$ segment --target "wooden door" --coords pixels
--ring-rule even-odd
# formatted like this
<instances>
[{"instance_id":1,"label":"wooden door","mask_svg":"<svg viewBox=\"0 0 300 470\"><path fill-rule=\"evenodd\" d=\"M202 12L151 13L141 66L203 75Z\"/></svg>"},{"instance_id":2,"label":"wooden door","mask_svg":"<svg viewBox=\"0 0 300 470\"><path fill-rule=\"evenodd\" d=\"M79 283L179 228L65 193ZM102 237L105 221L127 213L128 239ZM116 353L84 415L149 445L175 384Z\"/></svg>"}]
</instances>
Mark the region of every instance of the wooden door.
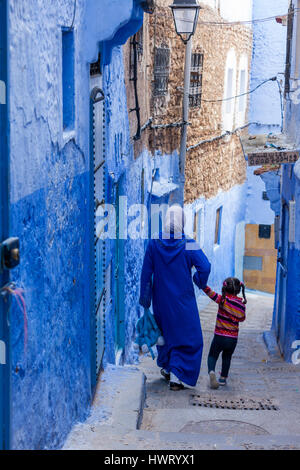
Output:
<instances>
[{"instance_id":1,"label":"wooden door","mask_svg":"<svg viewBox=\"0 0 300 470\"><path fill-rule=\"evenodd\" d=\"M274 225L263 225L247 224L245 231L245 244L244 267L244 281L247 288L264 292L275 293L277 255L277 251L274 247Z\"/></svg>"}]
</instances>

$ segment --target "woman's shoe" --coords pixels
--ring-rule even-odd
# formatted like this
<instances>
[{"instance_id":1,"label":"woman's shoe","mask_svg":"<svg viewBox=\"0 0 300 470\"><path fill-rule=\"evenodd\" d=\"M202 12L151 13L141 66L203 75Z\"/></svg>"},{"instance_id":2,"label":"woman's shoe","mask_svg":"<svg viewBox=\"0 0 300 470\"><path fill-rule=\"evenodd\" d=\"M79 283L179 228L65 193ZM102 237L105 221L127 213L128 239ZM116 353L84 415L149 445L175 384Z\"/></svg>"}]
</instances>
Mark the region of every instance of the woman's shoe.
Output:
<instances>
[{"instance_id":1,"label":"woman's shoe","mask_svg":"<svg viewBox=\"0 0 300 470\"><path fill-rule=\"evenodd\" d=\"M220 385L221 384L217 381L216 376L214 371L210 371L209 373L210 383L210 388L213 389L218 389Z\"/></svg>"},{"instance_id":2,"label":"woman's shoe","mask_svg":"<svg viewBox=\"0 0 300 470\"><path fill-rule=\"evenodd\" d=\"M170 374L168 373L162 368L160 372L161 372L161 374L165 379L168 383L170 380Z\"/></svg>"},{"instance_id":3,"label":"woman's shoe","mask_svg":"<svg viewBox=\"0 0 300 470\"><path fill-rule=\"evenodd\" d=\"M218 381L218 382L220 386L224 386L228 383L227 382L226 378L220 377Z\"/></svg>"},{"instance_id":4,"label":"woman's shoe","mask_svg":"<svg viewBox=\"0 0 300 470\"><path fill-rule=\"evenodd\" d=\"M170 382L169 386L170 390L175 391L179 391L184 389L185 388L183 384L175 382Z\"/></svg>"}]
</instances>

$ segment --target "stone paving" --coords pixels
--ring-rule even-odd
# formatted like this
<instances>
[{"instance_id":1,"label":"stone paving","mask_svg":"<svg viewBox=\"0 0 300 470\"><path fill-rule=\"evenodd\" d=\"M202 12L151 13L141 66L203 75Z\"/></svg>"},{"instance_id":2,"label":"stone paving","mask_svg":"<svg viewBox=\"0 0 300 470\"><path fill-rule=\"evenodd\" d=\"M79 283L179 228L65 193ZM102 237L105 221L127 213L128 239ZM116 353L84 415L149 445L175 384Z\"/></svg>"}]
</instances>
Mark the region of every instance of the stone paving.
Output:
<instances>
[{"instance_id":1,"label":"stone paving","mask_svg":"<svg viewBox=\"0 0 300 470\"><path fill-rule=\"evenodd\" d=\"M102 375L90 417L86 422L77 424L68 437L64 449L147 450L217 450L221 449L254 450L266 449L275 450L300 450L300 366L285 363L283 360L269 355L264 343L262 333L270 329L273 309L273 297L253 292L248 292L247 320L241 327L239 341L232 363L231 371L227 386L214 391L209 388L206 366L207 353L213 334L217 305L211 301L200 312L205 344L202 368L197 386L193 389L186 389L179 392L170 391L157 366L150 356L141 356L140 365L122 367L110 366ZM271 403L270 409L254 409L249 403L260 405ZM219 408L209 406L213 401Z\"/></svg>"},{"instance_id":2,"label":"stone paving","mask_svg":"<svg viewBox=\"0 0 300 470\"><path fill-rule=\"evenodd\" d=\"M171 392L162 378L160 378L159 371L148 357L142 360L141 367L147 377L147 397L142 428L153 431L176 432L188 432L201 436L200 442L205 435L214 434L234 438L242 435L249 440L249 436L260 436L260 443L246 442L244 448L268 448L281 447L282 436L290 437L300 444L300 367L269 357L262 336L263 331L269 330L271 326L274 297L253 292L248 292L247 321L241 325L238 345L233 358L230 376L227 386L214 391L209 388L206 364L207 354L213 334L217 305L212 301L200 313L205 345L202 368L198 383L194 390L188 389L181 392ZM240 403L240 400L254 400L258 404L270 399L276 409L254 410L226 409L231 401ZM269 442L264 436L280 436L279 442ZM199 403L207 406L192 405L192 395L197 395ZM219 408L210 408L209 401L219 404Z\"/></svg>"}]
</instances>

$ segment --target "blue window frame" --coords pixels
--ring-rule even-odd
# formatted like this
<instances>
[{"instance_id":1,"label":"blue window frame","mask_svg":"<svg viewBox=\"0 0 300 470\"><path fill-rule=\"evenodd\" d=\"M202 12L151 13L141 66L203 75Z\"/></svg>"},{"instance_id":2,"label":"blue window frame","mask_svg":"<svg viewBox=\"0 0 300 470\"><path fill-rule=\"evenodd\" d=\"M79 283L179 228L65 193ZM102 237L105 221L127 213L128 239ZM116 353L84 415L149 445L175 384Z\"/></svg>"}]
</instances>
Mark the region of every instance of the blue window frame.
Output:
<instances>
[{"instance_id":1,"label":"blue window frame","mask_svg":"<svg viewBox=\"0 0 300 470\"><path fill-rule=\"evenodd\" d=\"M221 233L222 214L222 212L223 208L221 207L217 209L216 214L215 233L215 237L214 241L215 245L220 245Z\"/></svg>"},{"instance_id":2,"label":"blue window frame","mask_svg":"<svg viewBox=\"0 0 300 470\"><path fill-rule=\"evenodd\" d=\"M62 29L62 85L63 117L63 131L69 131L74 129L75 119L75 88L74 65L74 34L73 30L68 30Z\"/></svg>"}]
</instances>

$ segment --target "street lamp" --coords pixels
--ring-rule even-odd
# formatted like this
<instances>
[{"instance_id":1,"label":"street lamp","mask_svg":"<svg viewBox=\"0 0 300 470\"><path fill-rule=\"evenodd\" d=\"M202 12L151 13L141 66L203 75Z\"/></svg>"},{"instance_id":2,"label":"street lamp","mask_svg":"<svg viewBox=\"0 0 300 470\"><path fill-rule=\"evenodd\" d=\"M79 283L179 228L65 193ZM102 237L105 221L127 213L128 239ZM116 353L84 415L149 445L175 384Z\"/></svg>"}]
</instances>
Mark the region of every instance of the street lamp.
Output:
<instances>
[{"instance_id":1,"label":"street lamp","mask_svg":"<svg viewBox=\"0 0 300 470\"><path fill-rule=\"evenodd\" d=\"M196 0L174 0L173 4L170 7L172 10L176 32L181 38L186 45L191 37L195 32L198 20L200 6Z\"/></svg>"},{"instance_id":2,"label":"street lamp","mask_svg":"<svg viewBox=\"0 0 300 470\"><path fill-rule=\"evenodd\" d=\"M198 20L200 6L196 0L174 0L172 5L170 6L172 10L176 32L180 37L186 46L185 57L184 80L183 105L183 122L181 135L179 163L180 175L180 186L179 190L180 194L179 198L181 203L184 203L185 164L186 154L187 132L189 113L190 76L191 71L192 37L195 32Z\"/></svg>"}]
</instances>

